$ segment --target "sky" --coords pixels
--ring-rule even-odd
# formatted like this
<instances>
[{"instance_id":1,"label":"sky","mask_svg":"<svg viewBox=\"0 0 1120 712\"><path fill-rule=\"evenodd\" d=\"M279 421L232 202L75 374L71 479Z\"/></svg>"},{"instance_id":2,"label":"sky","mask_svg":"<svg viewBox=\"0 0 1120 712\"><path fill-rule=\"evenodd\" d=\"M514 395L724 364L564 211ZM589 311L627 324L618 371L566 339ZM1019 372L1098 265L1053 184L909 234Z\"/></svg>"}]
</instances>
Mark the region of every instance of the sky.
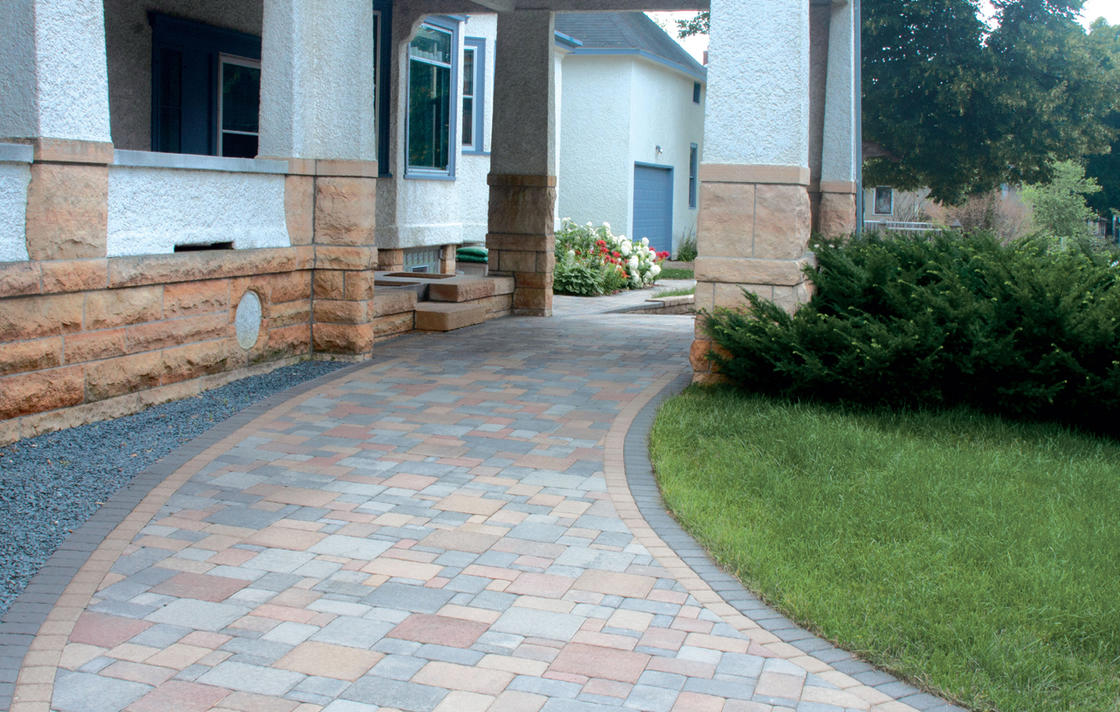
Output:
<instances>
[{"instance_id":1,"label":"sky","mask_svg":"<svg viewBox=\"0 0 1120 712\"><path fill-rule=\"evenodd\" d=\"M1120 25L1120 0L1086 0L1082 16L1082 23L1086 28L1099 17L1104 17L1110 25ZM651 12L647 13L672 36L676 39L676 26L674 20L679 19L687 19L696 13L690 11L681 12ZM690 52L698 61L702 61L703 52L707 47L707 36L695 36L682 40L678 40L686 50Z\"/></svg>"}]
</instances>

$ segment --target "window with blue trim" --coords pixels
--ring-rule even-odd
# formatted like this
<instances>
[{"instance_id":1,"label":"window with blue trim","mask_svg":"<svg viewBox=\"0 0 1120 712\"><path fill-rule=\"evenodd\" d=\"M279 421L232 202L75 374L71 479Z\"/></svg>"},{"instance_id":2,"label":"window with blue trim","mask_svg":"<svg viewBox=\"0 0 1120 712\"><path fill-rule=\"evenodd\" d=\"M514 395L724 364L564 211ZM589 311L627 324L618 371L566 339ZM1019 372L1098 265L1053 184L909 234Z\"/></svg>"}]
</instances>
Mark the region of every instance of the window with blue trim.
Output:
<instances>
[{"instance_id":1,"label":"window with blue trim","mask_svg":"<svg viewBox=\"0 0 1120 712\"><path fill-rule=\"evenodd\" d=\"M696 208L698 201L698 175L699 155L698 144L694 143L690 144L689 159L689 179L688 188L689 208Z\"/></svg>"},{"instance_id":2,"label":"window with blue trim","mask_svg":"<svg viewBox=\"0 0 1120 712\"><path fill-rule=\"evenodd\" d=\"M485 62L485 39L468 37L464 41L462 105L462 144L464 152L481 153L485 152L484 141Z\"/></svg>"},{"instance_id":3,"label":"window with blue trim","mask_svg":"<svg viewBox=\"0 0 1120 712\"><path fill-rule=\"evenodd\" d=\"M409 45L407 131L406 136L407 164L406 175L413 177L449 177L454 175L454 133L456 72L454 59L457 51L457 23L444 24L433 19L423 24Z\"/></svg>"},{"instance_id":4,"label":"window with blue trim","mask_svg":"<svg viewBox=\"0 0 1120 712\"><path fill-rule=\"evenodd\" d=\"M151 12L149 19L153 31L152 72L152 117L151 146L154 151L224 156L255 157L258 151L261 38L231 30Z\"/></svg>"}]
</instances>

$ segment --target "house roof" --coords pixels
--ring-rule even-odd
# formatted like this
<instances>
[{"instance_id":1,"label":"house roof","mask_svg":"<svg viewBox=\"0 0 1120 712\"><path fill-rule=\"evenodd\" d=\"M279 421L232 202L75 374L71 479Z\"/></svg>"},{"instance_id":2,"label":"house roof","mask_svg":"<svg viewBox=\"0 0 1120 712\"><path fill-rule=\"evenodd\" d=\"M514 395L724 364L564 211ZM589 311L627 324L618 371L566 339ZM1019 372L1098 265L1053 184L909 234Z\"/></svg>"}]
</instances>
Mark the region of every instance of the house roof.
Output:
<instances>
[{"instance_id":1,"label":"house roof","mask_svg":"<svg viewBox=\"0 0 1120 712\"><path fill-rule=\"evenodd\" d=\"M573 54L630 54L639 55L669 66L702 81L706 81L706 68L698 62L658 25L642 12L618 12L566 13L560 12L555 15L555 30L579 41L582 45L573 50Z\"/></svg>"}]
</instances>

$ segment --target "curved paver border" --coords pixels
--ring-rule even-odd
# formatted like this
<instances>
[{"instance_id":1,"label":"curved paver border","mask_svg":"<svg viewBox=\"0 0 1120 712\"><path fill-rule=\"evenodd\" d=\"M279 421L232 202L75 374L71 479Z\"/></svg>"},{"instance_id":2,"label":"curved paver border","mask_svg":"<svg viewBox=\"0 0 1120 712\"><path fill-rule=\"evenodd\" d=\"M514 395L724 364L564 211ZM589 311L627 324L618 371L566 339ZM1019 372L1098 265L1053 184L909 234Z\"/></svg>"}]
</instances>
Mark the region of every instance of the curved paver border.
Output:
<instances>
[{"instance_id":1,"label":"curved paver border","mask_svg":"<svg viewBox=\"0 0 1120 712\"><path fill-rule=\"evenodd\" d=\"M133 520L141 517L145 523L158 511L159 505L145 501L159 488L170 488L163 500L209 459L226 440L260 417L295 405L312 391L368 368L385 366L398 360L390 359L379 362L374 359L353 364L276 393L228 418L160 459L119 490L61 544L13 602L0 623L0 709L16 712L26 705L38 707L45 692L45 709L49 709L53 673L74 622L115 558L107 559L99 549L109 539L120 539L121 549L143 525L124 527ZM20 676L23 667L52 669L48 680L45 671ZM16 699L17 683L21 699Z\"/></svg>"},{"instance_id":2,"label":"curved paver border","mask_svg":"<svg viewBox=\"0 0 1120 712\"><path fill-rule=\"evenodd\" d=\"M682 392L692 382L691 372L661 378L619 415L608 437L606 460L607 486L622 517L640 541L695 597L733 626L770 651L875 704L878 711L912 709L924 712L967 712L962 709L898 679L805 630L766 604L713 561L704 548L672 518L662 500L649 457L649 437L658 409L665 400ZM859 693L860 686L876 694L866 696ZM634 522L633 511L637 512L642 521Z\"/></svg>"}]
</instances>

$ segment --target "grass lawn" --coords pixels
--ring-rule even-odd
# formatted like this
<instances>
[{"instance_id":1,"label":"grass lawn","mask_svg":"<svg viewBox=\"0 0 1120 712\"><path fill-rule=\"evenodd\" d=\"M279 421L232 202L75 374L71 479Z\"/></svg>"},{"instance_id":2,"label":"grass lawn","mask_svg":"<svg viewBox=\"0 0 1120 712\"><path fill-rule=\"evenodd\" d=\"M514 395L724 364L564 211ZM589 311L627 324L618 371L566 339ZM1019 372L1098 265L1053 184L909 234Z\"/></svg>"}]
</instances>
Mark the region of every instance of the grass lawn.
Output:
<instances>
[{"instance_id":1,"label":"grass lawn","mask_svg":"<svg viewBox=\"0 0 1120 712\"><path fill-rule=\"evenodd\" d=\"M835 407L770 401L726 388L693 388L663 406L651 435L653 463L668 506L720 562L787 615L872 662L978 710L1115 712L1120 709L1120 442L1071 433L1057 426L1016 424L968 412L894 414L857 412Z\"/></svg>"},{"instance_id":2,"label":"grass lawn","mask_svg":"<svg viewBox=\"0 0 1120 712\"><path fill-rule=\"evenodd\" d=\"M665 268L658 274L658 279L694 279L694 271L689 269L679 268Z\"/></svg>"},{"instance_id":3,"label":"grass lawn","mask_svg":"<svg viewBox=\"0 0 1120 712\"><path fill-rule=\"evenodd\" d=\"M692 295L695 293L695 286L675 289L669 289L656 292L651 296L654 298Z\"/></svg>"}]
</instances>

